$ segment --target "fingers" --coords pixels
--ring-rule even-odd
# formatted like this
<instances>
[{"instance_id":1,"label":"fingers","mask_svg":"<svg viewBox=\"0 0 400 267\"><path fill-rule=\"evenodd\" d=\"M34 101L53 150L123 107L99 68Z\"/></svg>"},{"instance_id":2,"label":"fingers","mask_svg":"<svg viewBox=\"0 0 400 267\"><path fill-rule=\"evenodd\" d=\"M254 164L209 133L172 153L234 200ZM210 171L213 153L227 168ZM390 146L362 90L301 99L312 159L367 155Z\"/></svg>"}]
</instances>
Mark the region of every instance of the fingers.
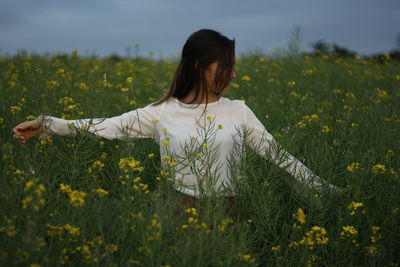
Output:
<instances>
[{"instance_id":1,"label":"fingers","mask_svg":"<svg viewBox=\"0 0 400 267\"><path fill-rule=\"evenodd\" d=\"M14 128L13 130L14 134L13 137L21 143L25 143L26 141L26 139L23 134L21 134L17 128Z\"/></svg>"},{"instance_id":2,"label":"fingers","mask_svg":"<svg viewBox=\"0 0 400 267\"><path fill-rule=\"evenodd\" d=\"M40 128L40 124L36 121L27 121L21 123L12 129L14 135L12 136L22 144L26 144L26 141L39 134L43 130Z\"/></svg>"},{"instance_id":3,"label":"fingers","mask_svg":"<svg viewBox=\"0 0 400 267\"><path fill-rule=\"evenodd\" d=\"M13 137L17 140L22 144L24 145L26 143L27 139L21 134L17 132L18 133L14 133Z\"/></svg>"}]
</instances>

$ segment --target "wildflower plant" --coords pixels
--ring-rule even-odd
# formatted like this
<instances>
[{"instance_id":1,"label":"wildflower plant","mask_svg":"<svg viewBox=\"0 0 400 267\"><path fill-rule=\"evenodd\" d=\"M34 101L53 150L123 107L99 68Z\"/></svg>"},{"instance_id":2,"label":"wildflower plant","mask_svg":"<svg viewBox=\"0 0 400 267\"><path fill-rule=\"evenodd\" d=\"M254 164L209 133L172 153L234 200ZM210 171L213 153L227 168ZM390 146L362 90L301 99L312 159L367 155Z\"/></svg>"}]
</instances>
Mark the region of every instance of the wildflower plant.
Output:
<instances>
[{"instance_id":1,"label":"wildflower plant","mask_svg":"<svg viewBox=\"0 0 400 267\"><path fill-rule=\"evenodd\" d=\"M169 146L165 145L165 141L169 142L167 131L164 131L165 136L164 146L165 151L163 164L171 177L176 177L175 182L176 187L186 187L198 191L199 196L203 197L215 193L219 186L218 182L221 174L220 173L221 164L219 158L219 146L221 145L216 143L216 136L221 127L215 123L215 118L205 115L196 121L197 128L196 130L196 134L190 137L189 140L181 144L181 154L171 150ZM196 187L191 186L184 183L185 174L188 170L195 175L197 183Z\"/></svg>"}]
</instances>

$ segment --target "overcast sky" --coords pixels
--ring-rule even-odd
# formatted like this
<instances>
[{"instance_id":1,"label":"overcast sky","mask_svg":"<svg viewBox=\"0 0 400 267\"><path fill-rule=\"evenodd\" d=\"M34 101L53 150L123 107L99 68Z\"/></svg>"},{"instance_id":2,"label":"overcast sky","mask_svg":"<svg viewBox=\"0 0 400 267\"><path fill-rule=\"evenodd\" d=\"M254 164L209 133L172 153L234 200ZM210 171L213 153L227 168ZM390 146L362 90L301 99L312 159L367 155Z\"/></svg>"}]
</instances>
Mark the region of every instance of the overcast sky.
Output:
<instances>
[{"instance_id":1,"label":"overcast sky","mask_svg":"<svg viewBox=\"0 0 400 267\"><path fill-rule=\"evenodd\" d=\"M103 56L115 53L126 55L127 47L131 47L134 54L133 43L140 43L140 55L147 55L152 49L157 57L166 57L178 54L188 36L193 32L202 28L211 28L219 31L230 38L235 38L238 54L257 48L269 54L277 47L286 47L290 33L294 26L301 27L303 36L301 45L302 49L310 50L313 42L323 39L363 54L387 52L397 47L396 40L400 34L400 0L244 0L63 0L0 0L0 53L15 53L18 48L37 53L78 50L82 55L94 53Z\"/></svg>"}]
</instances>

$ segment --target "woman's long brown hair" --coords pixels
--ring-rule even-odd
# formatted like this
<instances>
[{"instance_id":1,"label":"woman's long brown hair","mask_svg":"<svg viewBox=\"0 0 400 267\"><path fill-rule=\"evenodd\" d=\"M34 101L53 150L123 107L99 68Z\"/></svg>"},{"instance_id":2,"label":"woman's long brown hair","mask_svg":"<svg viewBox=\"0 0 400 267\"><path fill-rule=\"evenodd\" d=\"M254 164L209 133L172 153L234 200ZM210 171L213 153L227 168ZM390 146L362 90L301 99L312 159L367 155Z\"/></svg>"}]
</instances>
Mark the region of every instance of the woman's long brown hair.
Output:
<instances>
[{"instance_id":1,"label":"woman's long brown hair","mask_svg":"<svg viewBox=\"0 0 400 267\"><path fill-rule=\"evenodd\" d=\"M194 104L197 99L205 99L208 104L207 84L205 77L205 71L208 66L217 61L218 65L215 77L215 88L217 88L215 94L219 97L223 89L228 86L235 62L235 41L228 38L213 30L207 29L202 29L190 35L183 47L181 59L174 76L172 83L168 92L164 97L152 105L158 105L166 101L171 97L182 99L189 95L194 90L194 98L189 101L189 104Z\"/></svg>"}]
</instances>

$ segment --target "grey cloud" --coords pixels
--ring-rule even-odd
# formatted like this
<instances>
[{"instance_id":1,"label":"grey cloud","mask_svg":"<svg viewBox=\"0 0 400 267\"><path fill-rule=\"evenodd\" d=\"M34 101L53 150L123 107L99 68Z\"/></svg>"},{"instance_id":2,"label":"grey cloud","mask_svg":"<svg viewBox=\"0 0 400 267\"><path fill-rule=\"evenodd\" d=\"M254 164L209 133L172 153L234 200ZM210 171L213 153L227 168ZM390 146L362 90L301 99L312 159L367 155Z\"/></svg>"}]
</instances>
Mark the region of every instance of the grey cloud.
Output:
<instances>
[{"instance_id":1,"label":"grey cloud","mask_svg":"<svg viewBox=\"0 0 400 267\"><path fill-rule=\"evenodd\" d=\"M400 1L388 0L377 1L371 0L360 0L346 1L342 0L328 1L307 0L303 1L284 0L278 1L252 0L248 1L208 0L199 1L189 0L116 0L112 1L98 0L71 0L67 1L55 0L23 0L5 1L0 0L0 50L14 52L18 47L39 52L52 51L59 49L67 51L74 49L82 50L95 49L103 55L115 52L124 53L124 48L138 41L142 44L141 51L154 50L162 50L166 55L179 51L188 35L199 28L215 28L230 37L235 37L237 41L238 51L261 46L266 52L272 51L273 47L286 45L290 29L295 25L302 26L304 35L303 46L308 49L310 43L320 39L325 39L364 53L369 53L394 47L395 35L400 32L395 29L400 23L398 13Z\"/></svg>"}]
</instances>

